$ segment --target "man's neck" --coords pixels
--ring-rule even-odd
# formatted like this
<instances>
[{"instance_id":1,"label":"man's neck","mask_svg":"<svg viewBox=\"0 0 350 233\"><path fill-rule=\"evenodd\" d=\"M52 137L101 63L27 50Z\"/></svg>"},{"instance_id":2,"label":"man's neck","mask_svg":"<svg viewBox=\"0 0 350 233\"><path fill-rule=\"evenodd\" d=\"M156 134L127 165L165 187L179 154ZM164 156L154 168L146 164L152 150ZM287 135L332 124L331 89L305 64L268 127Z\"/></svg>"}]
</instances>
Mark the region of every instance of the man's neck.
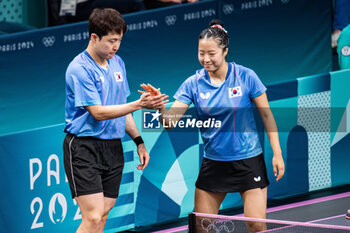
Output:
<instances>
[{"instance_id":1,"label":"man's neck","mask_svg":"<svg viewBox=\"0 0 350 233\"><path fill-rule=\"evenodd\" d=\"M95 51L90 44L89 44L86 50L91 57L95 62L98 65L104 68L107 68L108 67L108 63L107 59L101 58Z\"/></svg>"}]
</instances>

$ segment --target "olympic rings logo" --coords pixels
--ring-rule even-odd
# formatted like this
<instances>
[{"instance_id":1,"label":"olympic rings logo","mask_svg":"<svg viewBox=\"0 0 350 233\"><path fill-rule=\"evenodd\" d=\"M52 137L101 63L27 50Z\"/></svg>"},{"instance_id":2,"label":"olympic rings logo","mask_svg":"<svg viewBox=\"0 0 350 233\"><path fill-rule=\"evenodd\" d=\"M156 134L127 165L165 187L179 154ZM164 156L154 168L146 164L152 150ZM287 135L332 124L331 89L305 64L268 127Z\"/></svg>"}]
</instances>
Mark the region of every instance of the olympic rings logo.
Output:
<instances>
[{"instance_id":1,"label":"olympic rings logo","mask_svg":"<svg viewBox=\"0 0 350 233\"><path fill-rule=\"evenodd\" d=\"M169 15L165 17L165 21L168 26L170 26L174 25L177 19L176 15Z\"/></svg>"},{"instance_id":2,"label":"olympic rings logo","mask_svg":"<svg viewBox=\"0 0 350 233\"><path fill-rule=\"evenodd\" d=\"M43 43L45 47L50 47L54 45L55 41L55 37L54 36L51 36L47 37L43 37L42 42Z\"/></svg>"},{"instance_id":3,"label":"olympic rings logo","mask_svg":"<svg viewBox=\"0 0 350 233\"><path fill-rule=\"evenodd\" d=\"M201 221L201 228L207 232L209 233L210 232L220 233L225 232L229 233L234 232L235 228L235 226L233 222L231 221L226 221L218 219L216 219L212 221L208 218L202 218Z\"/></svg>"},{"instance_id":4,"label":"olympic rings logo","mask_svg":"<svg viewBox=\"0 0 350 233\"><path fill-rule=\"evenodd\" d=\"M228 15L233 13L234 9L234 5L232 4L225 4L224 6L223 4L222 10L225 15Z\"/></svg>"}]
</instances>

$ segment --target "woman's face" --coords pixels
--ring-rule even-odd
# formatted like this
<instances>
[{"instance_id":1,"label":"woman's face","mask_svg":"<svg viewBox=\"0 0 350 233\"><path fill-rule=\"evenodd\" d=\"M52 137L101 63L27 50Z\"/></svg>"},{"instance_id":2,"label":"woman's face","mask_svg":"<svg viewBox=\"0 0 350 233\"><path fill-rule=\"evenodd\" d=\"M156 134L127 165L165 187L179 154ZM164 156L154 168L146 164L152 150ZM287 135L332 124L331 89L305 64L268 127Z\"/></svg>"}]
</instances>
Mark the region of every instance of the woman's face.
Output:
<instances>
[{"instance_id":1,"label":"woman's face","mask_svg":"<svg viewBox=\"0 0 350 233\"><path fill-rule=\"evenodd\" d=\"M227 54L228 50L226 47L225 51L222 46L220 46L216 40L211 38L204 38L206 39L201 39L199 40L198 49L198 59L201 65L209 72L215 72L226 63L225 58Z\"/></svg>"}]
</instances>

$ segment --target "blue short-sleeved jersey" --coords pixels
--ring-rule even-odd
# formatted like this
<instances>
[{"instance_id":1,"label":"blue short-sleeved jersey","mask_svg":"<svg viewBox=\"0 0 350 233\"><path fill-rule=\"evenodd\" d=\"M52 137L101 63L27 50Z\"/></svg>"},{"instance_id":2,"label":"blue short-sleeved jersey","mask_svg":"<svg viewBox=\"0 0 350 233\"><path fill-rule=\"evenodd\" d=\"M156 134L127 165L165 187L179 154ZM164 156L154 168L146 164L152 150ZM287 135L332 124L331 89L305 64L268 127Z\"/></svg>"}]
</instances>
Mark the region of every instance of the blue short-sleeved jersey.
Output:
<instances>
[{"instance_id":1,"label":"blue short-sleeved jersey","mask_svg":"<svg viewBox=\"0 0 350 233\"><path fill-rule=\"evenodd\" d=\"M212 160L225 161L239 160L256 156L263 152L259 140L252 107L253 107L252 99L264 93L266 89L254 71L243 66L232 63L228 63L229 68L226 79L221 85L216 85L211 83L208 73L205 69L198 70L195 75L188 78L180 87L174 96L177 100L187 104L194 103L197 113L199 119L203 119L214 118L221 121L221 128L201 128L201 134L204 144L204 157Z\"/></svg>"},{"instance_id":2,"label":"blue short-sleeved jersey","mask_svg":"<svg viewBox=\"0 0 350 233\"><path fill-rule=\"evenodd\" d=\"M121 58L116 55L112 58L108 60L108 70L98 66L88 53L84 51L76 57L69 65L66 72L66 91L65 120L66 124L65 131L78 136L89 136L102 139L113 139L122 138L125 134L125 116L114 119L99 121L95 120L91 114L83 106L96 105L116 105L125 104L130 93L126 75L125 65Z\"/></svg>"}]
</instances>

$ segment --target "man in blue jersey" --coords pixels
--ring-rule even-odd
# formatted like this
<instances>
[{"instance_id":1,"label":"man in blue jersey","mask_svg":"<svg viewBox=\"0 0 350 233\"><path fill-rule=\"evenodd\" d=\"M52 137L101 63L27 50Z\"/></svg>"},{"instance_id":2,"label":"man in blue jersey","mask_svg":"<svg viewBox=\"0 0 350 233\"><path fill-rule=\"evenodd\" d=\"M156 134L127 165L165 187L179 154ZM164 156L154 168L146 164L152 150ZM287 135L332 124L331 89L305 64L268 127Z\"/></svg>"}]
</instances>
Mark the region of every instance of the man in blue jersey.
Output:
<instances>
[{"instance_id":1,"label":"man in blue jersey","mask_svg":"<svg viewBox=\"0 0 350 233\"><path fill-rule=\"evenodd\" d=\"M187 110L192 102L195 106L198 118L203 120L213 118L222 122L220 128L200 128L201 134L204 144L203 160L198 178L196 182L195 199L195 212L217 214L220 206L227 193L234 192L239 192L243 200L245 217L265 218L266 216L268 178L262 148L260 144L252 109L255 104L264 124L273 152L273 171L277 181L284 176L284 163L278 137L277 127L266 97L266 88L253 70L232 62L228 63L225 59L228 52L228 35L220 20L213 20L208 28L202 31L199 37L198 48L198 59L203 68L185 81L174 95L175 101L170 109L161 108L162 122L177 122ZM256 222L247 223L250 233L265 230L265 224ZM148 85L145 90L155 95L159 95L160 91Z\"/></svg>"},{"instance_id":2,"label":"man in blue jersey","mask_svg":"<svg viewBox=\"0 0 350 233\"><path fill-rule=\"evenodd\" d=\"M137 146L137 150L141 164L136 168L143 170L148 164L149 156L131 113L142 108L162 108L167 101L165 95L152 96L148 93L142 94L139 100L127 103L127 98L130 94L123 60L115 54L119 48L123 36L126 31L126 24L120 13L113 9L95 9L91 14L89 20L89 31L90 39L87 49L74 58L67 68L66 77L66 102L65 111L66 125L65 129L66 135L63 146L65 171L69 182L72 196L78 203L82 216L82 221L76 232L92 233L103 232L109 211L114 207L119 190L124 163L123 150L121 140L126 132L133 139Z\"/></svg>"}]
</instances>

